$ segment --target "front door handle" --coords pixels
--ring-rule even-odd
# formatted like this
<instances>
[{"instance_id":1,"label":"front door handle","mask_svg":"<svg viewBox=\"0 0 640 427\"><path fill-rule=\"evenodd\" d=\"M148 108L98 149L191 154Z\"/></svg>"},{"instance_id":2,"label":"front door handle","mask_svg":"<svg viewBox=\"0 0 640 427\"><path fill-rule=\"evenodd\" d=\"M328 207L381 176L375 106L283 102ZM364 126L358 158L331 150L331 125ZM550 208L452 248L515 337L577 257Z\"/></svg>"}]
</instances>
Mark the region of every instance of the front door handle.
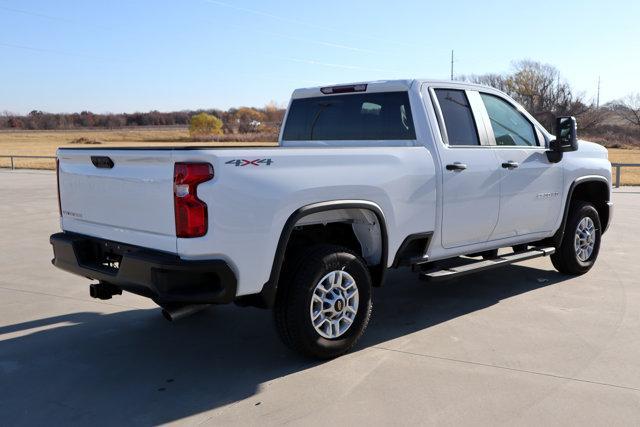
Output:
<instances>
[{"instance_id":1,"label":"front door handle","mask_svg":"<svg viewBox=\"0 0 640 427\"><path fill-rule=\"evenodd\" d=\"M512 161L508 161L503 163L502 164L502 168L509 169L514 169L518 167L519 166L518 162Z\"/></svg>"},{"instance_id":2,"label":"front door handle","mask_svg":"<svg viewBox=\"0 0 640 427\"><path fill-rule=\"evenodd\" d=\"M455 163L446 165L446 169L450 171L462 171L466 169L467 167L467 165L459 162L453 162Z\"/></svg>"}]
</instances>

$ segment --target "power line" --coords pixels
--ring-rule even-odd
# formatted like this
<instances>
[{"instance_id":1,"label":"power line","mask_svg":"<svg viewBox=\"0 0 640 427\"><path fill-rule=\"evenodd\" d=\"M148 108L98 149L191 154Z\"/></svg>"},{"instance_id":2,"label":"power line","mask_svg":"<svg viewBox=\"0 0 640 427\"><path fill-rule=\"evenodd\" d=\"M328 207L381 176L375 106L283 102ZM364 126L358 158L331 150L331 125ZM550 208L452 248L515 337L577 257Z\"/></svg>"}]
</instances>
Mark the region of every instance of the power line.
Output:
<instances>
[{"instance_id":1,"label":"power line","mask_svg":"<svg viewBox=\"0 0 640 427\"><path fill-rule=\"evenodd\" d=\"M398 41L387 38L377 37L366 34L353 33L337 28L329 27L311 22L290 18L259 10L242 7L219 0L204 0L204 2L245 13L265 17L270 19L301 26L309 28L313 28L324 31L332 32L355 38L372 40L373 41L382 42L409 47L424 47L420 45Z\"/></svg>"},{"instance_id":2,"label":"power line","mask_svg":"<svg viewBox=\"0 0 640 427\"><path fill-rule=\"evenodd\" d=\"M378 51L356 47L350 45L333 43L317 39L310 39L278 33L251 28L250 30L256 33L278 38L288 39L290 40L316 44L322 46L363 53L379 55L383 54L387 54L387 52ZM229 27L238 30L247 31L247 28L243 26L228 24ZM202 19L206 22L211 23L216 23L215 21L208 19Z\"/></svg>"},{"instance_id":3,"label":"power line","mask_svg":"<svg viewBox=\"0 0 640 427\"><path fill-rule=\"evenodd\" d=\"M73 22L72 20L62 17L48 15L40 13L33 12L25 10L12 8L3 6L0 6L0 9L11 12L23 14L45 19L57 21L68 22Z\"/></svg>"},{"instance_id":4,"label":"power line","mask_svg":"<svg viewBox=\"0 0 640 427\"><path fill-rule=\"evenodd\" d=\"M6 47L16 49L39 52L48 53L59 55L75 57L98 60L105 61L115 61L122 62L122 60L118 58L109 58L87 54L74 52L56 50L52 49L42 48L15 44L0 42L0 47Z\"/></svg>"},{"instance_id":5,"label":"power line","mask_svg":"<svg viewBox=\"0 0 640 427\"><path fill-rule=\"evenodd\" d=\"M85 22L78 21L64 17L48 15L46 14L20 9L13 8L4 6L0 6L1 10L22 14L52 21L56 21L78 25L86 25ZM110 30L111 28L92 22L90 27L99 28L106 30Z\"/></svg>"}]
</instances>

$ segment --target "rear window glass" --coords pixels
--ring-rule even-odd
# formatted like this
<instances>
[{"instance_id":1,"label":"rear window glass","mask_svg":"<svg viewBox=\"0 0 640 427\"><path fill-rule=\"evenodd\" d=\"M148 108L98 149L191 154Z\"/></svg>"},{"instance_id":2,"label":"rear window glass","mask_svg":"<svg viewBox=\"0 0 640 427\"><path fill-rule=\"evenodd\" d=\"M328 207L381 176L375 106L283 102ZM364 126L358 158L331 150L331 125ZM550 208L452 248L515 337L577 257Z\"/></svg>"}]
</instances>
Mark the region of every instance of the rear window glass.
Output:
<instances>
[{"instance_id":1,"label":"rear window glass","mask_svg":"<svg viewBox=\"0 0 640 427\"><path fill-rule=\"evenodd\" d=\"M469 102L464 91L460 90L440 89L436 89L435 91L445 124L448 138L448 144L451 146L462 145L460 146L475 145L480 145L480 143L474 119Z\"/></svg>"},{"instance_id":2,"label":"rear window glass","mask_svg":"<svg viewBox=\"0 0 640 427\"><path fill-rule=\"evenodd\" d=\"M293 141L312 140L411 140L416 138L407 92L383 92L328 96L322 97L297 99L292 101L283 133L283 140Z\"/></svg>"}]
</instances>

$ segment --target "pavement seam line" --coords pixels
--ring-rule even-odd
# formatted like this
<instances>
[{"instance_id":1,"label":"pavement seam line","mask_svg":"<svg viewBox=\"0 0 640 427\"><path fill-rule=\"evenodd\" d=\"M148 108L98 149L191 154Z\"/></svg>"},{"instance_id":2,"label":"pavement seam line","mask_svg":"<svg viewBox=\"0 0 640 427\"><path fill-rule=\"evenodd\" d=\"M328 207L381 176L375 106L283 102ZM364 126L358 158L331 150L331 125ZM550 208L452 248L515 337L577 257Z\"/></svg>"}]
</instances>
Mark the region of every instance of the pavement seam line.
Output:
<instances>
[{"instance_id":1,"label":"pavement seam line","mask_svg":"<svg viewBox=\"0 0 640 427\"><path fill-rule=\"evenodd\" d=\"M373 346L372 348L409 355L417 356L421 357L472 365L493 368L515 372L566 380L602 386L623 389L633 391L640 392L640 389L632 387L583 379L570 377L554 374L507 367L503 366L484 363L451 358L418 353L377 346Z\"/></svg>"}]
</instances>

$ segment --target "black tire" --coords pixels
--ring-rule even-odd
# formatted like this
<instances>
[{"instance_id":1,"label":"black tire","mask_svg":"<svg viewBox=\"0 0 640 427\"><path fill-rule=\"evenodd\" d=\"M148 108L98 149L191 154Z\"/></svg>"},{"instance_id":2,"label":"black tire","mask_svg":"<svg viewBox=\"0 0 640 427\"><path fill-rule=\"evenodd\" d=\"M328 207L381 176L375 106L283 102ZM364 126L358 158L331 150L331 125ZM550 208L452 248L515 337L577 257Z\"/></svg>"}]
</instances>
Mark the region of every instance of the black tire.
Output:
<instances>
[{"instance_id":1,"label":"black tire","mask_svg":"<svg viewBox=\"0 0 640 427\"><path fill-rule=\"evenodd\" d=\"M371 277L365 262L356 254L348 249L340 246L323 244L314 246L297 258L297 266L288 268L288 273L279 284L279 288L274 309L274 316L277 330L284 344L303 355L321 359L329 359L342 355L351 349L364 332L368 324L372 308L371 295ZM323 337L313 326L310 313L311 301L316 286L325 275L335 270L343 270L354 278L358 292L359 302L353 322L343 334L336 338L330 339Z\"/></svg>"},{"instance_id":2,"label":"black tire","mask_svg":"<svg viewBox=\"0 0 640 427\"><path fill-rule=\"evenodd\" d=\"M492 249L494 250L489 250L481 252L473 253L472 253L465 256L472 257L481 257L485 260L492 259L496 258L498 255L498 249Z\"/></svg>"},{"instance_id":3,"label":"black tire","mask_svg":"<svg viewBox=\"0 0 640 427\"><path fill-rule=\"evenodd\" d=\"M598 212L592 204L580 201L575 203L571 206L562 241L555 253L551 256L551 260L556 270L563 274L578 275L584 274L590 270L596 261L599 251L601 239L601 226ZM578 258L574 244L577 230L579 223L586 217L590 217L595 226L595 238L593 250L590 256L584 261Z\"/></svg>"},{"instance_id":4,"label":"black tire","mask_svg":"<svg viewBox=\"0 0 640 427\"><path fill-rule=\"evenodd\" d=\"M526 252L528 249L528 245L526 244L519 244L521 245L516 245L512 247L513 252L516 253Z\"/></svg>"},{"instance_id":5,"label":"black tire","mask_svg":"<svg viewBox=\"0 0 640 427\"><path fill-rule=\"evenodd\" d=\"M498 249L493 249L495 250L490 250L482 252L481 255L484 260L494 259L497 258L498 254Z\"/></svg>"}]
</instances>

